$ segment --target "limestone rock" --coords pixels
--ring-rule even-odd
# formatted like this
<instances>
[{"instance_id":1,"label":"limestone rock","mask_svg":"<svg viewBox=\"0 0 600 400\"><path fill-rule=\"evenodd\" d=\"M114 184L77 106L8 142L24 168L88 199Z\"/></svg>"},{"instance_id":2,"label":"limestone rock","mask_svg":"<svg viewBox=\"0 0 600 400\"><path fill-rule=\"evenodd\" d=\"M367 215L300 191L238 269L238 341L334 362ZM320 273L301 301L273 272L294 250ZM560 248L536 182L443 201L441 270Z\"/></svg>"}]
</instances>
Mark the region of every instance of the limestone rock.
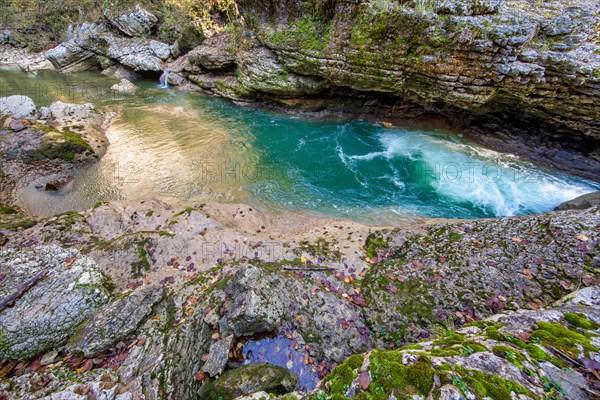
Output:
<instances>
[{"instance_id":1,"label":"limestone rock","mask_svg":"<svg viewBox=\"0 0 600 400\"><path fill-rule=\"evenodd\" d=\"M57 246L39 246L26 250L0 249L0 264L6 277L0 282L0 297L7 299L25 286L25 292L14 301L14 306L0 311L0 330L3 344L0 349L0 359L21 359L35 356L64 344L78 326L98 308L109 300L109 295L104 286L104 280L94 261L81 255L77 250L61 248Z\"/></svg>"},{"instance_id":2,"label":"limestone rock","mask_svg":"<svg viewBox=\"0 0 600 400\"><path fill-rule=\"evenodd\" d=\"M374 308L364 314L372 330L387 329L405 329L418 319L420 327L428 326L427 321L454 317L457 304L468 304L468 313L484 318L508 309L533 309L552 304L578 287L582 278L591 286L598 284L596 275L586 270L585 265L598 265L600 257L589 245L600 239L600 206L588 210L527 216L523 218L502 218L491 221L481 220L456 225L445 231L442 225L430 227L422 234L401 238L403 244L391 250L404 255L401 261L393 261L389 267L382 263L370 268L366 275L362 292L373 304L387 304L383 309ZM524 312L521 324L534 323L541 317ZM399 296L390 291L390 284L395 285L400 293L410 293L410 296ZM435 238L435 247L421 248L421 243L426 243L430 238ZM428 288L426 293L411 288L422 284ZM546 313L546 317L559 318L558 314ZM534 230L535 234L526 236L522 233ZM437 278L428 280L428 273ZM435 293L435 297L429 297L429 293Z\"/></svg>"},{"instance_id":3,"label":"limestone rock","mask_svg":"<svg viewBox=\"0 0 600 400\"><path fill-rule=\"evenodd\" d=\"M16 70L31 73L35 73L40 70L53 70L54 68L51 62L47 59L43 53L32 53L28 48L18 48L10 46L3 46L0 52L0 67L3 69Z\"/></svg>"},{"instance_id":4,"label":"limestone rock","mask_svg":"<svg viewBox=\"0 0 600 400\"><path fill-rule=\"evenodd\" d=\"M574 371L572 371L561 369L548 362L540 362L540 367L547 375L551 380L557 382L564 391L567 398L575 400L586 400L590 398L589 394L591 392L585 378L580 374Z\"/></svg>"},{"instance_id":5,"label":"limestone rock","mask_svg":"<svg viewBox=\"0 0 600 400\"><path fill-rule=\"evenodd\" d=\"M600 191L591 193L585 194L576 198L562 203L554 209L556 210L554 211L571 210L575 209L580 210L590 208L594 206L600 205Z\"/></svg>"},{"instance_id":6,"label":"limestone rock","mask_svg":"<svg viewBox=\"0 0 600 400\"><path fill-rule=\"evenodd\" d=\"M148 35L153 27L155 26L159 19L153 14L143 8L138 4L133 11L126 13L119 14L110 12L105 10L105 16L112 25L123 34L132 37ZM112 15L117 14L116 17Z\"/></svg>"},{"instance_id":7,"label":"limestone rock","mask_svg":"<svg viewBox=\"0 0 600 400\"><path fill-rule=\"evenodd\" d=\"M551 130L564 128L584 138L600 139L599 77L600 73L600 48L596 38L600 6L596 1L579 1L570 5L557 1L544 2L540 7L522 7L521 3L498 0L451 0L428 2L353 2L321 2L317 10L300 1L280 2L273 0L239 0L237 4L249 28L247 37L256 39L252 48L238 52L239 77L245 89L281 97L319 92L326 96L328 87L351 89L356 91L388 93L398 99L413 99L422 104L442 103L475 113L506 112L525 121L532 119L548 123ZM539 54L526 71L510 63L533 51ZM300 17L316 11L325 18L308 21ZM313 83L301 82L309 76ZM323 79L328 85L317 85ZM577 93L566 97L561 93ZM517 111L512 104L520 104Z\"/></svg>"},{"instance_id":8,"label":"limestone rock","mask_svg":"<svg viewBox=\"0 0 600 400\"><path fill-rule=\"evenodd\" d=\"M144 54L140 53L140 54L131 55L127 55L119 59L122 64L128 67L137 72L142 71L153 71L157 72L162 70L161 67L161 63L159 58L150 54Z\"/></svg>"},{"instance_id":9,"label":"limestone rock","mask_svg":"<svg viewBox=\"0 0 600 400\"><path fill-rule=\"evenodd\" d=\"M46 51L45 56L58 71L66 73L74 73L88 70L97 66L98 62L95 53L85 46L87 40L105 29L102 24L91 24L85 23L77 27L70 26L67 35L67 40L54 48Z\"/></svg>"},{"instance_id":10,"label":"limestone rock","mask_svg":"<svg viewBox=\"0 0 600 400\"><path fill-rule=\"evenodd\" d=\"M209 374L211 377L215 377L222 373L224 369L227 362L228 358L229 351L233 342L234 336L230 335L212 344L209 349L208 358L204 366L204 372Z\"/></svg>"},{"instance_id":11,"label":"limestone rock","mask_svg":"<svg viewBox=\"0 0 600 400\"><path fill-rule=\"evenodd\" d=\"M448 384L443 386L440 390L439 397L436 399L441 400L465 400L465 399L460 390L454 386Z\"/></svg>"},{"instance_id":12,"label":"limestone rock","mask_svg":"<svg viewBox=\"0 0 600 400\"><path fill-rule=\"evenodd\" d=\"M81 354L88 358L93 357L112 346L119 341L128 337L133 334L143 321L152 312L153 306L163 298L164 290L163 286L156 286L133 292L116 301L97 310L95 314L80 327L67 345L67 350L73 353Z\"/></svg>"},{"instance_id":13,"label":"limestone rock","mask_svg":"<svg viewBox=\"0 0 600 400\"><path fill-rule=\"evenodd\" d=\"M278 395L286 394L295 390L298 388L298 379L296 375L284 368L262 363L254 363L232 370L225 372L216 380L204 385L201 390L201 398L209 400L220 398L223 400L232 400L238 397L252 394L261 391Z\"/></svg>"},{"instance_id":14,"label":"limestone rock","mask_svg":"<svg viewBox=\"0 0 600 400\"><path fill-rule=\"evenodd\" d=\"M237 336L251 335L255 333L268 332L277 328L280 324L284 314L282 304L276 291L275 278L269 276L263 269L250 265L245 265L240 268L227 288L227 293L230 299L234 302L232 307L227 312L227 316L230 327Z\"/></svg>"},{"instance_id":15,"label":"limestone rock","mask_svg":"<svg viewBox=\"0 0 600 400\"><path fill-rule=\"evenodd\" d=\"M600 286L592 286L581 289L566 296L560 302L566 305L583 305L592 307L596 307L600 306Z\"/></svg>"},{"instance_id":16,"label":"limestone rock","mask_svg":"<svg viewBox=\"0 0 600 400\"><path fill-rule=\"evenodd\" d=\"M195 48L188 55L190 63L200 66L208 70L223 70L234 67L236 59L234 44L232 39L228 34L207 39L202 45Z\"/></svg>"},{"instance_id":17,"label":"limestone rock","mask_svg":"<svg viewBox=\"0 0 600 400\"><path fill-rule=\"evenodd\" d=\"M16 95L5 97L0 97L0 117L9 116L13 118L38 119L39 113L32 99L26 96Z\"/></svg>"},{"instance_id":18,"label":"limestone rock","mask_svg":"<svg viewBox=\"0 0 600 400\"><path fill-rule=\"evenodd\" d=\"M126 93L128 94L136 92L139 88L127 79L122 79L119 83L112 86L111 85L111 90L112 90L119 93Z\"/></svg>"},{"instance_id":19,"label":"limestone rock","mask_svg":"<svg viewBox=\"0 0 600 400\"><path fill-rule=\"evenodd\" d=\"M238 54L239 76L239 80L242 87L248 91L274 94L284 96L299 96L317 93L323 89L326 85L325 81L320 78L296 74L286 69L277 59L274 53L264 47L255 47L245 52Z\"/></svg>"},{"instance_id":20,"label":"limestone rock","mask_svg":"<svg viewBox=\"0 0 600 400\"><path fill-rule=\"evenodd\" d=\"M76 72L92 68L99 65L103 68L110 68L110 63L116 63L135 71L160 71L161 61L168 59L171 55L171 49L169 45L158 41L139 38L132 38L120 36L109 30L103 24L82 24L82 25L70 28L67 36L67 40L55 48L46 52L46 56L60 72Z\"/></svg>"},{"instance_id":21,"label":"limestone rock","mask_svg":"<svg viewBox=\"0 0 600 400\"><path fill-rule=\"evenodd\" d=\"M113 76L119 79L126 79L130 81L140 79L141 77L139 74L124 66L120 64L116 64L109 67L102 71L103 75Z\"/></svg>"}]
</instances>

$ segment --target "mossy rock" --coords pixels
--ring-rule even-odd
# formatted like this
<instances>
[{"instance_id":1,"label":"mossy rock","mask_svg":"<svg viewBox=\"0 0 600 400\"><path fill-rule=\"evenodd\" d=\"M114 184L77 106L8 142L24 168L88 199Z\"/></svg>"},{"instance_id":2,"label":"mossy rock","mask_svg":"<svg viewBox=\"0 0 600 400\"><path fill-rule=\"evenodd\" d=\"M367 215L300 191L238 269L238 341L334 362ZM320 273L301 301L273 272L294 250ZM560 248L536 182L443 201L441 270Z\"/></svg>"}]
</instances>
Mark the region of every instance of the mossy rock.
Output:
<instances>
[{"instance_id":1,"label":"mossy rock","mask_svg":"<svg viewBox=\"0 0 600 400\"><path fill-rule=\"evenodd\" d=\"M554 323L538 322L537 329L532 332L531 336L533 340L545 346L548 345L558 349L574 358L578 358L581 354L580 348L583 348L584 355L589 356L589 351L596 352L600 350L596 346L592 345L589 337L583 334L570 329L563 325Z\"/></svg>"},{"instance_id":2,"label":"mossy rock","mask_svg":"<svg viewBox=\"0 0 600 400\"><path fill-rule=\"evenodd\" d=\"M8 206L0 205L0 215L12 215L17 214L17 211Z\"/></svg>"},{"instance_id":3,"label":"mossy rock","mask_svg":"<svg viewBox=\"0 0 600 400\"><path fill-rule=\"evenodd\" d=\"M231 400L243 396L262 391L272 394L281 395L292 392L297 389L299 385L298 378L295 374L282 367L274 366L264 363L254 363L223 373L219 378L204 385L201 390L201 397L207 400Z\"/></svg>"},{"instance_id":4,"label":"mossy rock","mask_svg":"<svg viewBox=\"0 0 600 400\"><path fill-rule=\"evenodd\" d=\"M580 313L565 313L564 316L565 320L570 324L575 327L581 328L587 330L594 329L598 329L599 325L589 320L584 314Z\"/></svg>"},{"instance_id":5,"label":"mossy rock","mask_svg":"<svg viewBox=\"0 0 600 400\"><path fill-rule=\"evenodd\" d=\"M45 134L43 144L37 149L28 151L26 157L26 161L30 162L39 161L45 159L57 159L70 162L75 160L76 155L81 154L93 154L94 152L90 144L83 139L79 134L67 130L61 131L51 128Z\"/></svg>"}]
</instances>

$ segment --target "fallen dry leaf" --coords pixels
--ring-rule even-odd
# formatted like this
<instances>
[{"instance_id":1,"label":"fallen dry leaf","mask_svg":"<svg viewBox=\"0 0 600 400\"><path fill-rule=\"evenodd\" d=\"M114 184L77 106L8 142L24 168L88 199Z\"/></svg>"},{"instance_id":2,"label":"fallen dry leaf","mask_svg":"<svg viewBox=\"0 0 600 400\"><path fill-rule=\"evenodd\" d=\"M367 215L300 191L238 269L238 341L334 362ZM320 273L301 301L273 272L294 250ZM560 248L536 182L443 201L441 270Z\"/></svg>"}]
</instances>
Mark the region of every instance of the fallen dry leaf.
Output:
<instances>
[{"instance_id":1,"label":"fallen dry leaf","mask_svg":"<svg viewBox=\"0 0 600 400\"><path fill-rule=\"evenodd\" d=\"M361 372L358 378L358 383L360 387L362 390L366 390L369 386L371 382L371 379L368 371L364 371L362 372Z\"/></svg>"}]
</instances>

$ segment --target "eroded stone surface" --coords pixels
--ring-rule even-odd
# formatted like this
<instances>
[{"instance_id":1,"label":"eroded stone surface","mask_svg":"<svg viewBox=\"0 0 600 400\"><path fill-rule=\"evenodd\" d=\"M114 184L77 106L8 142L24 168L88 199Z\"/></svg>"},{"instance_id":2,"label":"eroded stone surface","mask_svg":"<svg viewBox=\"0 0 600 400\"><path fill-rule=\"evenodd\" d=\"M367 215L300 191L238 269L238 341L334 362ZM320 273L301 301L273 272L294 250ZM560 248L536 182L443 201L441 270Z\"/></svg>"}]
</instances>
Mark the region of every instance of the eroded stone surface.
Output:
<instances>
[{"instance_id":1,"label":"eroded stone surface","mask_svg":"<svg viewBox=\"0 0 600 400\"><path fill-rule=\"evenodd\" d=\"M155 304L162 300L164 293L164 287L156 286L143 289L130 293L108 305L97 310L93 316L78 328L75 334L70 340L67 346L67 351L83 355L88 358L92 357L114 345L120 340L127 338L135 332L140 325L150 314Z\"/></svg>"},{"instance_id":2,"label":"eroded stone surface","mask_svg":"<svg viewBox=\"0 0 600 400\"><path fill-rule=\"evenodd\" d=\"M0 312L0 335L2 339L2 345L0 349L0 357L6 359L20 359L34 356L63 345L79 325L97 309L109 300L109 295L104 286L104 278L98 270L94 261L81 255L77 250L61 248L57 246L40 246L21 251L10 249L0 250L0 264L6 277L0 282L0 296L5 300L18 291L32 279L39 277L38 281L14 301L14 306L6 308Z\"/></svg>"}]
</instances>

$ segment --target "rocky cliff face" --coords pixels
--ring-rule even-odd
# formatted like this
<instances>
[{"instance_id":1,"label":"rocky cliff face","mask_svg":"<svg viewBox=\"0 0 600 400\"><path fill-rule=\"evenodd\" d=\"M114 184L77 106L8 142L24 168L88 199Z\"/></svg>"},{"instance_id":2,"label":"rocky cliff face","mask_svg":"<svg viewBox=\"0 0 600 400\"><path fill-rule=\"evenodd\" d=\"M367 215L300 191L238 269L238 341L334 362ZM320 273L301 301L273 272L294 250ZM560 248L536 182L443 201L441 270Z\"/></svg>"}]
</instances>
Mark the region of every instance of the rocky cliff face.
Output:
<instances>
[{"instance_id":1,"label":"rocky cliff face","mask_svg":"<svg viewBox=\"0 0 600 400\"><path fill-rule=\"evenodd\" d=\"M235 100L265 100L279 108L298 109L322 115L350 114L356 117L387 121L430 119L432 114L442 115L454 127L466 131L470 138L497 149L528 156L538 161L594 179L600 171L600 106L600 86L599 5L590 1L580 1L566 5L561 2L495 1L452 1L438 2L416 1L292 1L238 0L238 5L246 24L243 32L212 38L185 57L166 67L173 70L172 84L193 81L193 87Z\"/></svg>"},{"instance_id":2,"label":"rocky cliff face","mask_svg":"<svg viewBox=\"0 0 600 400\"><path fill-rule=\"evenodd\" d=\"M328 84L364 91L384 92L422 102L441 103L479 113L497 111L524 113L595 138L600 138L600 108L597 103L600 93L600 47L598 43L598 3L587 1L569 3L487 0L431 2L380 1L304 1L282 2L257 0L239 0L238 4L247 23L262 44L271 50L289 72L326 80Z\"/></svg>"}]
</instances>

